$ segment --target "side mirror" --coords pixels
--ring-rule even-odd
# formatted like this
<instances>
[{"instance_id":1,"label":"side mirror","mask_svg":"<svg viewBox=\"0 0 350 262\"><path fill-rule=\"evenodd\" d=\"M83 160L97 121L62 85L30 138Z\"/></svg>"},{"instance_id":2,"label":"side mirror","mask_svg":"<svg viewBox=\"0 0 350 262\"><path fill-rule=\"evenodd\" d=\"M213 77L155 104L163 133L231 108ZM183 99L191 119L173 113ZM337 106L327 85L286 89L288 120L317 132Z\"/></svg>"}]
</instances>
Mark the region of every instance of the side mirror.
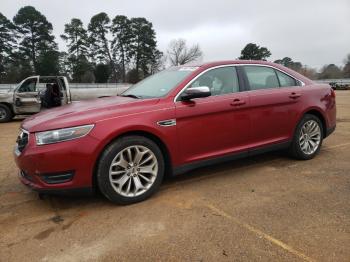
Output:
<instances>
[{"instance_id":1,"label":"side mirror","mask_svg":"<svg viewBox=\"0 0 350 262\"><path fill-rule=\"evenodd\" d=\"M211 96L211 92L208 86L201 86L199 87L192 87L185 90L181 95L181 100L183 101L187 101L195 98L199 98Z\"/></svg>"}]
</instances>

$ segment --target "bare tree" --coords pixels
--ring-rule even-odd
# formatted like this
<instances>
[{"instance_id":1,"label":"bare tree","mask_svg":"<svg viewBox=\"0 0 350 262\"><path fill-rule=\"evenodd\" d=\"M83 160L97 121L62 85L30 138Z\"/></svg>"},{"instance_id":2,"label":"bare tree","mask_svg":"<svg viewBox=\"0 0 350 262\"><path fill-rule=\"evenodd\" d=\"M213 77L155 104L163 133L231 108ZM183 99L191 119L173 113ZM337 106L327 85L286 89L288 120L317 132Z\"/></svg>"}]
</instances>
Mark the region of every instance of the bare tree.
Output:
<instances>
[{"instance_id":1,"label":"bare tree","mask_svg":"<svg viewBox=\"0 0 350 262\"><path fill-rule=\"evenodd\" d=\"M186 44L186 40L182 39L175 39L177 40L172 40L170 43L167 51L170 62L172 66L182 65L191 62L195 61L201 58L203 54L198 43L188 48Z\"/></svg>"}]
</instances>

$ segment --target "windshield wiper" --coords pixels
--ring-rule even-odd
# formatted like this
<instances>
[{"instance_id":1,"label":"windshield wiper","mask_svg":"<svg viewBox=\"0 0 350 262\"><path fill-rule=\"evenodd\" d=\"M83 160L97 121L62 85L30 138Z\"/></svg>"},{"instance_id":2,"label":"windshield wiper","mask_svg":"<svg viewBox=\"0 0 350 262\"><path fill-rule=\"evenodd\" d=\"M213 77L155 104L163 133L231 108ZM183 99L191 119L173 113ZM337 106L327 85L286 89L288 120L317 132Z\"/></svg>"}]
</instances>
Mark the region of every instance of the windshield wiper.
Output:
<instances>
[{"instance_id":1,"label":"windshield wiper","mask_svg":"<svg viewBox=\"0 0 350 262\"><path fill-rule=\"evenodd\" d=\"M127 94L129 95L119 95L123 97L128 97L137 99L141 99L143 97L131 94Z\"/></svg>"}]
</instances>

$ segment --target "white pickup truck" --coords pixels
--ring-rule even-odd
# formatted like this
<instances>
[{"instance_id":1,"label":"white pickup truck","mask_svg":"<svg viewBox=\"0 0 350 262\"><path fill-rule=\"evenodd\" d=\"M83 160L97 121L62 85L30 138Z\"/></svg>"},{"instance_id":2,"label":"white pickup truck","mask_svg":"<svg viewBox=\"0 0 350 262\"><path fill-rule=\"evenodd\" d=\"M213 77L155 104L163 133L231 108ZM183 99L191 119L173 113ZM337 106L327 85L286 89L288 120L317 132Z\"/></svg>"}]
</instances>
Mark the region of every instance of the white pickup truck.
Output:
<instances>
[{"instance_id":1,"label":"white pickup truck","mask_svg":"<svg viewBox=\"0 0 350 262\"><path fill-rule=\"evenodd\" d=\"M0 123L7 122L11 120L16 115L28 115L37 113L44 108L43 103L43 98L47 89L53 85L59 90L58 95L59 105L64 105L76 101L118 95L127 89L131 85L127 84L119 84L112 87L102 87L94 88L88 87L70 88L66 77L62 76L32 76L23 80L14 88L0 89Z\"/></svg>"}]
</instances>

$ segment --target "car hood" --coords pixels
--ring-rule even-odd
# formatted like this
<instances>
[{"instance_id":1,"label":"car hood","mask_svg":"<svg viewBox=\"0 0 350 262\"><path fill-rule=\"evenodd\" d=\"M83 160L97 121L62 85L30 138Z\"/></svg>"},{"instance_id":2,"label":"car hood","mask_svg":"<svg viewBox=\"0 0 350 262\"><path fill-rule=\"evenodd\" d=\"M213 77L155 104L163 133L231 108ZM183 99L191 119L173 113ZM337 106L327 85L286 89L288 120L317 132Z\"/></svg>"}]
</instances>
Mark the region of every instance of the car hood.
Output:
<instances>
[{"instance_id":1,"label":"car hood","mask_svg":"<svg viewBox=\"0 0 350 262\"><path fill-rule=\"evenodd\" d=\"M63 106L51 109L45 110L26 119L22 124L22 128L30 132L34 132L50 130L68 127L92 124L105 119L126 115L137 112L141 112L145 111L145 107L158 103L159 99L134 99L134 98L115 96L117 97L110 97L76 102Z\"/></svg>"}]
</instances>

